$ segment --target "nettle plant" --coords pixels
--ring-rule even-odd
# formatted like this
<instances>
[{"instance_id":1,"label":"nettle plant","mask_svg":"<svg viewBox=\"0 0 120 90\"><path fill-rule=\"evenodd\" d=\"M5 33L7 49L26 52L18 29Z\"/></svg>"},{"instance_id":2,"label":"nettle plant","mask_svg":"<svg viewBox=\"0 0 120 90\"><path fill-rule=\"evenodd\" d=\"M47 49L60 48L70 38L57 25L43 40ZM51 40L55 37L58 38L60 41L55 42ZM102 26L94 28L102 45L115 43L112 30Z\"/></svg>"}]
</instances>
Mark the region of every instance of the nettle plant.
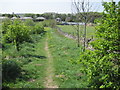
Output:
<instances>
[{"instance_id":1,"label":"nettle plant","mask_svg":"<svg viewBox=\"0 0 120 90\"><path fill-rule=\"evenodd\" d=\"M83 67L82 67L81 71L85 73L88 77L88 81L89 83L88 87L99 88L120 88L119 78L118 78L120 74L118 70L119 70L120 60L120 40L120 2L117 3L117 4L114 2L103 2L104 10L102 19L98 21L100 24L100 25L96 27L96 32L97 40L93 41L91 44L95 50L93 51L86 50L84 53L82 52L79 61L78 59L78 63L81 63Z\"/></svg>"}]
</instances>

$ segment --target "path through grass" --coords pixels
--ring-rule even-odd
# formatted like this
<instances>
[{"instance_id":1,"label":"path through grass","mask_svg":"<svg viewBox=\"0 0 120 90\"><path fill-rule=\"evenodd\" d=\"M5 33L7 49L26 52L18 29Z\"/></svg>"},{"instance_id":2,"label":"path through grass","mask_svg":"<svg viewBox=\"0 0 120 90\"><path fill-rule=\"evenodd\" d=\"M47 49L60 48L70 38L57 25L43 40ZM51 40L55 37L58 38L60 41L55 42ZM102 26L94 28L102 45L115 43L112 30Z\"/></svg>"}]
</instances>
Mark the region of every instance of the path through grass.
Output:
<instances>
[{"instance_id":1,"label":"path through grass","mask_svg":"<svg viewBox=\"0 0 120 90\"><path fill-rule=\"evenodd\" d=\"M59 34L56 30L48 28L49 29L46 34L47 34L45 37L45 35L41 37L40 35L33 35L34 41L34 43L25 43L21 46L23 47L20 52L16 52L16 51L12 45L8 48L9 49L4 50L2 58L6 60L14 60L21 64L23 70L21 76L17 78L14 82L9 82L5 83L6 85L7 86L11 88L59 88L84 88L87 86L86 79L86 75L83 74L79 69L81 66L77 64L71 63L75 60L78 60L79 58L80 53L81 49L77 47L77 45L76 41L65 37Z\"/></svg>"},{"instance_id":2,"label":"path through grass","mask_svg":"<svg viewBox=\"0 0 120 90\"><path fill-rule=\"evenodd\" d=\"M53 60L53 59L49 51L48 42L48 38L47 36L45 43L45 49L47 56L47 61L46 68L46 72L45 85L46 88L58 88L56 84L55 86L55 81L53 80L54 74Z\"/></svg>"},{"instance_id":3,"label":"path through grass","mask_svg":"<svg viewBox=\"0 0 120 90\"><path fill-rule=\"evenodd\" d=\"M87 82L85 81L86 79L86 75L84 75L81 71L80 73L80 69L81 65L76 64L72 63L72 61L77 60L79 59L79 55L80 55L81 48L77 47L77 42L74 40L67 38L60 34L55 30L54 29L49 31L48 32L48 41L49 49L53 58L54 62L53 62L55 70L55 75L54 80L56 81L59 88L85 88L87 86Z\"/></svg>"}]
</instances>

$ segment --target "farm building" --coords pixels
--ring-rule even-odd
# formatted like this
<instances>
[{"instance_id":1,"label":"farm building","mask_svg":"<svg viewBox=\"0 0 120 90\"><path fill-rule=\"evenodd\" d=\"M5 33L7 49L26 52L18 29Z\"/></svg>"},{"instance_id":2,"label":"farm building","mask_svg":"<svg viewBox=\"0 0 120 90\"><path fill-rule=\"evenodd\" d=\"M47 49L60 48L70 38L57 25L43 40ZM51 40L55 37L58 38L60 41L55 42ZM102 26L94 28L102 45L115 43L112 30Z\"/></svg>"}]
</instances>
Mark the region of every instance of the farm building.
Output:
<instances>
[{"instance_id":1,"label":"farm building","mask_svg":"<svg viewBox=\"0 0 120 90\"><path fill-rule=\"evenodd\" d=\"M17 19L17 17L12 17L11 20L13 20Z\"/></svg>"},{"instance_id":2,"label":"farm building","mask_svg":"<svg viewBox=\"0 0 120 90\"><path fill-rule=\"evenodd\" d=\"M61 22L61 18L56 18L56 22Z\"/></svg>"},{"instance_id":3,"label":"farm building","mask_svg":"<svg viewBox=\"0 0 120 90\"><path fill-rule=\"evenodd\" d=\"M19 19L24 20L30 19L33 20L33 18L31 17L22 17Z\"/></svg>"},{"instance_id":4,"label":"farm building","mask_svg":"<svg viewBox=\"0 0 120 90\"><path fill-rule=\"evenodd\" d=\"M34 20L37 21L43 21L47 18L42 17L38 17Z\"/></svg>"},{"instance_id":5,"label":"farm building","mask_svg":"<svg viewBox=\"0 0 120 90\"><path fill-rule=\"evenodd\" d=\"M72 19L70 17L66 17L65 21L68 22Z\"/></svg>"}]
</instances>

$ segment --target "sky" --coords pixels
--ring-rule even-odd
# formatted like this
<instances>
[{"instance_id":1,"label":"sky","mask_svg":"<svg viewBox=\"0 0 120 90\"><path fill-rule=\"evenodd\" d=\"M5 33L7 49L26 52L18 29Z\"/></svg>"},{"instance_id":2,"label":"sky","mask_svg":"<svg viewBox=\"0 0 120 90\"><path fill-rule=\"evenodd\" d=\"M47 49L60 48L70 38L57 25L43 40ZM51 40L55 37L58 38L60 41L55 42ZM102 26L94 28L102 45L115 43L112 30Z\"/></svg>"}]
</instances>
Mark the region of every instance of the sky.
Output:
<instances>
[{"instance_id":1,"label":"sky","mask_svg":"<svg viewBox=\"0 0 120 90\"><path fill-rule=\"evenodd\" d=\"M0 13L9 13L11 14L12 12L17 13L44 13L48 12L63 13L72 13L71 6L71 2L74 0L0 0ZM93 2L93 8L97 9L95 10L100 12L104 9L103 8L101 4L102 0L89 0L92 4ZM111 1L109 0L103 0L106 1ZM120 0L116 0L114 1L118 1Z\"/></svg>"}]
</instances>

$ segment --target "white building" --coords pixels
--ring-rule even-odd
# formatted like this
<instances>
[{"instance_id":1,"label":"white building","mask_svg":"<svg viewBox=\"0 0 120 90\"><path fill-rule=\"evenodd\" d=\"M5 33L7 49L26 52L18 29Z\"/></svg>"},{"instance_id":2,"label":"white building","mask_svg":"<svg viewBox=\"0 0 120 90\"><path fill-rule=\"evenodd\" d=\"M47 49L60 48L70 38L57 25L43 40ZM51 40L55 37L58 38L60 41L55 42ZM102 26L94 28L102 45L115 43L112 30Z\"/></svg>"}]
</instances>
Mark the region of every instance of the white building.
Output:
<instances>
[{"instance_id":1,"label":"white building","mask_svg":"<svg viewBox=\"0 0 120 90\"><path fill-rule=\"evenodd\" d=\"M56 18L56 22L61 22L61 18Z\"/></svg>"},{"instance_id":2,"label":"white building","mask_svg":"<svg viewBox=\"0 0 120 90\"><path fill-rule=\"evenodd\" d=\"M25 20L29 19L33 20L33 18L31 17L20 17L21 20Z\"/></svg>"},{"instance_id":3,"label":"white building","mask_svg":"<svg viewBox=\"0 0 120 90\"><path fill-rule=\"evenodd\" d=\"M10 19L14 20L18 18L17 17L13 17Z\"/></svg>"},{"instance_id":4,"label":"white building","mask_svg":"<svg viewBox=\"0 0 120 90\"><path fill-rule=\"evenodd\" d=\"M38 17L34 20L37 21L43 21L47 18L42 17Z\"/></svg>"}]
</instances>

